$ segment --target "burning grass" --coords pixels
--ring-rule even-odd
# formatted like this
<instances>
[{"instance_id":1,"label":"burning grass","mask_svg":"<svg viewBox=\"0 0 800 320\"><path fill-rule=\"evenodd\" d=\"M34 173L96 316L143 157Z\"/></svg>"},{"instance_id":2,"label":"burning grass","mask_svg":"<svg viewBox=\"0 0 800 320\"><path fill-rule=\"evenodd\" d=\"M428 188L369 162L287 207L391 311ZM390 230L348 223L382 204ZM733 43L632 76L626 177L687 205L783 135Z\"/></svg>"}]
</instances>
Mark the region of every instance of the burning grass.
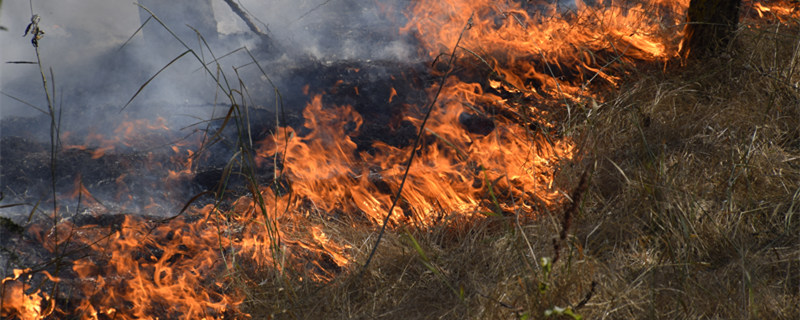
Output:
<instances>
[{"instance_id":1,"label":"burning grass","mask_svg":"<svg viewBox=\"0 0 800 320\"><path fill-rule=\"evenodd\" d=\"M516 217L496 217L466 223L460 220L421 231L402 228L389 232L370 269L362 275L345 275L328 284L300 283L289 296L275 295L274 288L254 291L246 305L252 314L291 318L295 317L420 319L443 318L495 319L500 318L576 318L570 312L588 318L756 318L790 319L800 315L800 220L797 213L800 197L800 114L797 26L758 23L743 25L732 48L720 58L698 62L664 72L658 67L640 68L624 78L622 87L608 94L601 103L586 103L563 127L578 142L579 157L573 164L565 165L558 176L558 184L574 189L585 166L591 171L590 183L558 255L553 245L564 226L559 209L534 221L521 221ZM356 261L367 254L372 231L327 222L328 233L351 244Z\"/></svg>"},{"instance_id":2,"label":"burning grass","mask_svg":"<svg viewBox=\"0 0 800 320\"><path fill-rule=\"evenodd\" d=\"M367 118L352 105L324 100L325 91L308 95L303 126L284 124L276 104L275 127L254 143L245 84L229 85L216 73L219 93L231 101L220 125L237 132L232 139L220 131L207 130L201 150L174 149L177 154L204 154L217 142L233 149L214 189L196 197L176 216L166 219L96 217L93 223L60 222L50 227L32 226L25 231L58 257L34 270L17 270L3 281L3 315L34 319L40 314L81 318L445 318L737 318L789 318L800 313L800 223L796 214L800 192L800 70L800 32L792 12L775 15L774 23L744 24L731 48L721 57L680 67L676 59L678 19L666 13L686 7L685 2L637 4L596 11L579 2L575 10L538 12L522 8L519 2L464 2L465 10L449 8L451 2L433 1L413 7L407 30L417 30L423 54L433 60L432 75L442 80L419 90L433 103L422 106L403 101L401 115L387 125L417 128L419 145L404 141L394 144L364 139L361 130ZM338 81L335 89L359 95L359 85ZM781 11L781 6L757 6L757 16ZM191 176L194 162L187 160L187 167L174 175ZM389 102L401 100L393 86L386 96ZM378 228L388 222L389 228L378 245ZM645 14L648 9L661 13L658 20ZM212 195L208 205L198 205L205 194ZM199 58L188 46L182 56ZM79 197L90 194L80 183ZM60 219L56 205L51 219Z\"/></svg>"}]
</instances>

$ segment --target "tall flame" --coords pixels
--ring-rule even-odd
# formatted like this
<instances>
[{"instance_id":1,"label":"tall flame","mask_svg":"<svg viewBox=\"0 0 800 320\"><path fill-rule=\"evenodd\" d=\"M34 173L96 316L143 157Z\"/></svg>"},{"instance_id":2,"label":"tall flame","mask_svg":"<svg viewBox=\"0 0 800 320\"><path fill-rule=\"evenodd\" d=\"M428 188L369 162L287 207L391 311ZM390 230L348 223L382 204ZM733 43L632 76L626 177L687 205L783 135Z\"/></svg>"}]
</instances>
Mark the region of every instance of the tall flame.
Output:
<instances>
[{"instance_id":1,"label":"tall flame","mask_svg":"<svg viewBox=\"0 0 800 320\"><path fill-rule=\"evenodd\" d=\"M594 78L601 78L615 85L620 75L609 74L609 67L615 64L637 61L666 60L675 57L674 41L680 30L676 27L688 5L688 0L643 2L631 1L613 1L607 8L597 9L576 0L574 8L559 8L557 4L532 5L525 2L484 0L472 1L446 0L416 2L409 15L409 23L404 30L416 32L431 58L449 50L462 36L460 47L477 57L515 89L530 92L539 97L574 98L587 92L582 88ZM602 53L610 53L613 57L604 62ZM464 26L470 26L470 30L462 35L461 31ZM560 79L562 75L572 75L572 79Z\"/></svg>"}]
</instances>

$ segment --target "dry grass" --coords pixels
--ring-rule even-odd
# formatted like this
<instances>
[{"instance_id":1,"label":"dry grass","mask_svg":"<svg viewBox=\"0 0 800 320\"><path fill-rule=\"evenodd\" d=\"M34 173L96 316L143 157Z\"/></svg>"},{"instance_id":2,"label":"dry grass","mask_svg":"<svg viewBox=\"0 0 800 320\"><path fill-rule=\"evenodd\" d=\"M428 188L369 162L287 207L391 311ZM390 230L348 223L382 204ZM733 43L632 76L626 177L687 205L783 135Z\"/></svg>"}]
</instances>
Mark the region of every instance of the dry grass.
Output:
<instances>
[{"instance_id":1,"label":"dry grass","mask_svg":"<svg viewBox=\"0 0 800 320\"><path fill-rule=\"evenodd\" d=\"M600 262L603 278L597 297L587 308L587 314L617 318L792 318L800 314L800 225L796 214L800 190L800 92L795 85L800 78L796 68L797 30L777 32L749 29L739 33L738 45L728 57L692 64L671 74L642 74L614 97L594 119L589 119L587 153L597 165L591 192L575 236L585 247L586 255Z\"/></svg>"},{"instance_id":2,"label":"dry grass","mask_svg":"<svg viewBox=\"0 0 800 320\"><path fill-rule=\"evenodd\" d=\"M629 75L622 87L608 94L603 103L574 109L563 131L579 142L581 157L561 169L557 184L573 190L587 167L590 181L564 235L563 215L568 209L545 214L533 221L516 217L490 217L476 223L457 218L431 230L393 229L386 234L370 267L361 275L358 263L329 283L310 282L307 274L276 275L271 270L245 270L247 263L241 263L232 279L247 295L244 309L256 319L286 318L291 319L490 319L589 318L794 319L800 315L800 95L800 28L766 24L741 30L731 50L722 57L661 70L663 66L641 67ZM312 216L336 242L350 244L353 261L365 261L375 240L376 228L357 221L334 221ZM234 106L237 100L230 87L225 91Z\"/></svg>"},{"instance_id":3,"label":"dry grass","mask_svg":"<svg viewBox=\"0 0 800 320\"><path fill-rule=\"evenodd\" d=\"M723 318L790 319L800 315L800 109L798 30L785 27L743 28L732 50L718 59L689 64L685 67L641 69L597 108L585 108L566 125L581 145L584 157L563 169L558 182L574 189L585 165L592 168L591 182L559 256L549 273L545 261L555 256L553 243L561 230L560 214L546 215L537 221L521 223L513 218L490 218L477 224L457 223L427 231L393 230L387 234L370 269L360 278L356 269L325 285L306 282L268 284L253 290L247 305L254 318L483 319L545 318L545 312L567 307L586 318ZM363 261L375 234L371 228L353 228L328 221L326 233L351 244L356 261Z\"/></svg>"},{"instance_id":4,"label":"dry grass","mask_svg":"<svg viewBox=\"0 0 800 320\"><path fill-rule=\"evenodd\" d=\"M396 229L387 233L370 267L362 275L357 264L328 284L305 280L310 276L296 273L277 278L268 270L242 270L232 279L248 294L244 309L255 318L426 319L496 319L581 318L645 318L794 319L800 315L800 95L800 28L775 25L742 28L731 50L720 58L671 67L664 73L660 66L641 68L597 107L590 103L574 111L562 130L580 142L581 158L561 169L558 184L574 190L585 168L590 168L590 182L563 238L563 211L544 214L536 221L521 221L515 217L491 217L477 223L456 219L428 231ZM316 217L330 237L350 245L354 261L365 261L376 235L374 227L351 221L331 221ZM234 106L237 100L230 87L225 91Z\"/></svg>"}]
</instances>

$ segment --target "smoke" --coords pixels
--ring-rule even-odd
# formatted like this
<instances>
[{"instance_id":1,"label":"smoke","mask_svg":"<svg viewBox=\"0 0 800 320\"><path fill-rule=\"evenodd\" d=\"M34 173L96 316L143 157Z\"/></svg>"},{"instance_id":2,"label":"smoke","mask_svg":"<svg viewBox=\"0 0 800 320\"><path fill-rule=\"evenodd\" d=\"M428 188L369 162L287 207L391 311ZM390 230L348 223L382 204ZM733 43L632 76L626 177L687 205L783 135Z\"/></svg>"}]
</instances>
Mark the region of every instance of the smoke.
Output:
<instances>
[{"instance_id":1,"label":"smoke","mask_svg":"<svg viewBox=\"0 0 800 320\"><path fill-rule=\"evenodd\" d=\"M205 37L217 57L244 46L257 53L272 50L281 60L280 66L309 57L322 61L358 59L365 60L410 60L416 51L409 36L400 36L397 31L404 22L401 12L406 1L392 1L390 5L378 2L366 3L352 0L278 1L241 0L240 4L280 48L267 48L222 1L199 1L190 5L162 1L142 0L141 4L149 9L181 39L207 61L212 59L189 25L197 29ZM54 2L33 2L33 11L42 17L40 24L46 35L40 42L40 51L45 70L52 68L57 92L56 103L69 115L79 114L80 124L101 122L116 119L122 107L152 75L187 49L162 26L152 18L123 50L118 50L150 14L125 0L67 0ZM0 118L37 115L37 111L18 100L46 109L46 103L38 67L33 64L4 63L36 60L29 38L21 37L32 13L27 1L4 2L0 23L9 30L0 32L0 40L4 44L0 50L0 82L2 89ZM124 112L131 117L151 117L155 113L178 122L181 116L191 115L192 120L209 115L207 106L213 104L214 83L195 58L187 54L164 71L144 89ZM223 72L232 73L232 67L246 64L250 58L241 52L223 59ZM66 122L64 127L69 127L74 123ZM202 3L208 4L209 8L203 9ZM271 61L260 61L268 66Z\"/></svg>"},{"instance_id":2,"label":"smoke","mask_svg":"<svg viewBox=\"0 0 800 320\"><path fill-rule=\"evenodd\" d=\"M274 1L245 0L240 1L256 19L268 28L270 34L279 42L297 51L309 54L323 60L365 59L378 60L406 60L412 58L415 49L408 36L398 35L398 30L405 22L403 12L409 1L405 0L395 1L320 0L308 0L302 1L282 0Z\"/></svg>"},{"instance_id":3,"label":"smoke","mask_svg":"<svg viewBox=\"0 0 800 320\"><path fill-rule=\"evenodd\" d=\"M41 3L34 1L34 11L41 16L40 26L46 32L40 48L43 63L48 67L52 67L59 77L57 85L66 85L70 82L68 75L59 72L69 66L77 64L86 58L107 50L118 44L131 25L135 25L138 18L127 13L134 12L130 6L118 6L118 1L93 0L89 1L69 0L64 1ZM0 88L4 93L18 98L40 107L46 106L37 65L6 63L17 61L37 61L29 37L24 39L23 35L32 15L28 1L5 1L1 9L0 24L7 29L0 32L0 42L4 44L0 48ZM3 117L36 114L34 110L4 95L0 99ZM114 15L93 14L87 18L87 12L114 12Z\"/></svg>"},{"instance_id":4,"label":"smoke","mask_svg":"<svg viewBox=\"0 0 800 320\"><path fill-rule=\"evenodd\" d=\"M237 1L270 39L271 43L253 33L239 16L223 1L213 0L194 1L190 3L154 0L140 0L140 4L153 12L160 20L150 19L150 13L127 0L83 0L33 1L31 8L28 1L5 1L0 12L0 24L8 30L0 30L0 140L6 146L34 143L42 153L49 141L50 118L40 111L47 111L47 102L38 65L26 62L36 62L36 55L30 37L22 37L33 13L41 17L39 24L45 35L39 42L41 61L48 79L48 90L55 88L54 100L65 145L83 145L90 149L104 147L101 141L89 137L100 135L106 140L123 139L118 129L124 121L165 119L172 133L159 133L177 137L189 135L205 120L219 116L227 107L216 82L192 53L186 53L188 45L201 60L211 62L213 55L220 58L220 69L235 88L239 77L249 86L250 102L270 108L274 93L261 72L243 50L227 55L237 49L247 46L285 97L295 97L288 109L298 112L304 107L302 88L307 71L300 76L291 74L292 68L310 63L349 60L384 60L407 62L415 59L417 50L412 37L397 32L406 21L402 13L409 1L301 0L243 0ZM0 188L7 189L12 168L20 167L19 154L10 154L10 147L0 153L4 168L0 168ZM134 147L119 147L116 152L165 153L172 152L163 138L160 146L140 140ZM20 199L33 202L44 197L45 188ZM71 188L73 178L61 177L63 188ZM132 168L131 177L140 174L147 175L147 170ZM208 64L214 76L219 76L214 64ZM194 30L203 35L208 47L198 37Z\"/></svg>"}]
</instances>

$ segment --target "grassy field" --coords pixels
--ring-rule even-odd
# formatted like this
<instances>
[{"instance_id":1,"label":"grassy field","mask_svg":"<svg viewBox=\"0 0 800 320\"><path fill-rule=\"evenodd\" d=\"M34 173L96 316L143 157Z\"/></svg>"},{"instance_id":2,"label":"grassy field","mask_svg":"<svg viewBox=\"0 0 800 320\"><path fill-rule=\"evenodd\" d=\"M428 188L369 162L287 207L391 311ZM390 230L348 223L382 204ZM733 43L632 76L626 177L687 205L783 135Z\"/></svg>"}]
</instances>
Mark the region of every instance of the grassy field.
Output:
<instances>
[{"instance_id":1,"label":"grassy field","mask_svg":"<svg viewBox=\"0 0 800 320\"><path fill-rule=\"evenodd\" d=\"M282 277L267 263L262 269L242 262L226 264L228 273L201 275L208 282L233 283L234 288L212 289L213 293L245 293L241 309L255 319L596 319L662 318L673 319L796 319L800 314L800 90L800 26L762 21L757 25L742 24L731 46L721 56L700 61L672 61L630 66L619 87L608 90L599 101L588 99L561 121L557 133L576 142L577 156L559 169L555 184L566 191L564 204L531 218L519 213L479 219L460 217L424 230L407 227L389 228L368 268L361 269L376 241L377 227L369 222L343 221L312 214L305 217L339 245L349 247L350 263L329 282L314 281L316 268L288 268ZM53 171L57 157L58 127L51 95L47 95L51 126ZM233 105L223 121L243 121L233 87L223 88ZM253 163L242 161L242 175L249 175L250 190L260 190ZM204 221L237 230L225 213ZM56 189L53 185L53 211L57 211ZM48 86L44 69L40 69L46 93ZM259 203L263 216L268 216L265 203ZM245 137L244 126L237 122L240 136ZM271 233L267 242L279 243ZM254 158L237 153L233 158ZM183 55L197 55L187 48ZM209 251L221 243L197 251Z\"/></svg>"},{"instance_id":2,"label":"grassy field","mask_svg":"<svg viewBox=\"0 0 800 320\"><path fill-rule=\"evenodd\" d=\"M563 218L568 208L542 215L534 221L521 221L514 217L491 217L477 223L455 222L426 231L396 229L388 232L370 268L362 275L356 266L326 285L309 282L268 283L246 288L249 293L244 309L256 318L521 319L535 318L590 319L664 318L681 319L792 319L800 315L800 90L800 30L785 25L742 26L732 47L719 58L637 68L618 89L608 94L603 103L588 103L564 125L563 131L579 142L580 157L562 169L557 182L581 198L570 218ZM327 233L352 245L355 261L364 261L374 240L374 228L357 229L323 220ZM578 181L586 170L588 186L583 192Z\"/></svg>"}]
</instances>

